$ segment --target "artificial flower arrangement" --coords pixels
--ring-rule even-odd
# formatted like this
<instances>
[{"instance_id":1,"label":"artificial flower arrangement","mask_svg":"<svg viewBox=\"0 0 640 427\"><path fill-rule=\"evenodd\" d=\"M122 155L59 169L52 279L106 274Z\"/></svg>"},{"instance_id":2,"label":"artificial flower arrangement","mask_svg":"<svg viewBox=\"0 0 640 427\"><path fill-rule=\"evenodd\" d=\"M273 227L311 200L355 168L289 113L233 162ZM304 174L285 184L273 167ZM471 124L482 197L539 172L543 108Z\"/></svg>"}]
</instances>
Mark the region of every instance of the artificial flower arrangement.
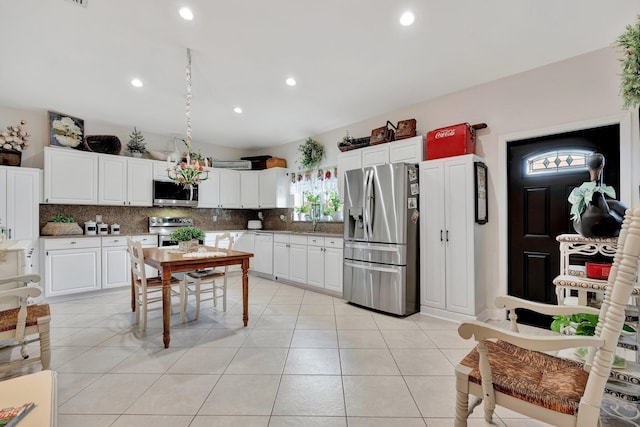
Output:
<instances>
[{"instance_id":1,"label":"artificial flower arrangement","mask_svg":"<svg viewBox=\"0 0 640 427\"><path fill-rule=\"evenodd\" d=\"M82 129L69 117L62 117L59 119L53 120L52 127L53 136L61 145L71 147L76 147L82 143Z\"/></svg>"},{"instance_id":2,"label":"artificial flower arrangement","mask_svg":"<svg viewBox=\"0 0 640 427\"><path fill-rule=\"evenodd\" d=\"M0 148L13 151L22 152L29 146L28 141L30 134L22 128L26 124L26 120L21 120L19 125L13 126L7 126L7 131L0 131Z\"/></svg>"},{"instance_id":3,"label":"artificial flower arrangement","mask_svg":"<svg viewBox=\"0 0 640 427\"><path fill-rule=\"evenodd\" d=\"M172 166L170 161L168 161L169 166L167 170L168 177L177 183L182 185L186 188L191 188L203 181L207 180L209 171L206 159L205 158L204 165L200 162L204 157L198 152L193 152L189 143L185 142L188 151L182 153L183 159L179 162Z\"/></svg>"}]
</instances>

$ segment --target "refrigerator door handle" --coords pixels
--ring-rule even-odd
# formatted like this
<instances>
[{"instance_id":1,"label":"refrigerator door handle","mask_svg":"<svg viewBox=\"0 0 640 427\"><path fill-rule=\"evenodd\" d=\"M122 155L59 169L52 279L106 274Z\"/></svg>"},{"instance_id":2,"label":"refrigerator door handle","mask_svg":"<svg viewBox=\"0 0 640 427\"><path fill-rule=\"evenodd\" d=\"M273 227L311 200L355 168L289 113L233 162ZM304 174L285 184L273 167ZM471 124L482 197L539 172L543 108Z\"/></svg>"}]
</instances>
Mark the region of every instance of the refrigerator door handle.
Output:
<instances>
[{"instance_id":1,"label":"refrigerator door handle","mask_svg":"<svg viewBox=\"0 0 640 427\"><path fill-rule=\"evenodd\" d=\"M364 173L363 189L362 196L362 216L363 236L365 240L368 240L368 228L367 224L368 220L367 200L366 195L366 191L368 184L369 174L369 170L365 170Z\"/></svg>"},{"instance_id":2,"label":"refrigerator door handle","mask_svg":"<svg viewBox=\"0 0 640 427\"><path fill-rule=\"evenodd\" d=\"M373 237L372 217L373 207L373 184L374 172L373 170L369 170L367 175L367 179L365 188L365 192L366 202L365 207L367 214L366 226L367 228L367 238L370 239Z\"/></svg>"},{"instance_id":3,"label":"refrigerator door handle","mask_svg":"<svg viewBox=\"0 0 640 427\"><path fill-rule=\"evenodd\" d=\"M374 250L378 251L397 252L395 253L400 252L400 251L399 247L376 246L368 245L361 245L357 244L345 243L345 247L348 248L357 249Z\"/></svg>"},{"instance_id":4,"label":"refrigerator door handle","mask_svg":"<svg viewBox=\"0 0 640 427\"><path fill-rule=\"evenodd\" d=\"M398 273L400 269L394 268L376 267L365 265L361 265L348 262L345 262L344 265L349 267L367 270L375 271L393 273Z\"/></svg>"}]
</instances>

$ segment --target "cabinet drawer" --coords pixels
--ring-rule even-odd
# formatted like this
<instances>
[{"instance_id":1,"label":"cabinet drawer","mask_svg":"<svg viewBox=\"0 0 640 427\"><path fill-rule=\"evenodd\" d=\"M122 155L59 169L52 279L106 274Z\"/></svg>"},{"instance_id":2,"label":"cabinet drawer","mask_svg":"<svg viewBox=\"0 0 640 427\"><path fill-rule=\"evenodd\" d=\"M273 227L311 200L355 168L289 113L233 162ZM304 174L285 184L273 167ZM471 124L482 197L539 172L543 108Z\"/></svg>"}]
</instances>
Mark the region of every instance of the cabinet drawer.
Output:
<instances>
[{"instance_id":1,"label":"cabinet drawer","mask_svg":"<svg viewBox=\"0 0 640 427\"><path fill-rule=\"evenodd\" d=\"M291 235L289 239L289 242L292 244L307 245L307 236L305 235Z\"/></svg>"},{"instance_id":2,"label":"cabinet drawer","mask_svg":"<svg viewBox=\"0 0 640 427\"><path fill-rule=\"evenodd\" d=\"M273 241L276 243L289 243L290 241L290 235L288 234L274 234Z\"/></svg>"},{"instance_id":3,"label":"cabinet drawer","mask_svg":"<svg viewBox=\"0 0 640 427\"><path fill-rule=\"evenodd\" d=\"M330 248L328 247L334 248L338 248L342 249L343 245L343 238L325 237L325 247Z\"/></svg>"},{"instance_id":4,"label":"cabinet drawer","mask_svg":"<svg viewBox=\"0 0 640 427\"><path fill-rule=\"evenodd\" d=\"M311 246L315 246L322 247L325 245L325 238L323 237L309 236L307 238L307 245Z\"/></svg>"},{"instance_id":5,"label":"cabinet drawer","mask_svg":"<svg viewBox=\"0 0 640 427\"><path fill-rule=\"evenodd\" d=\"M102 237L102 246L105 247L113 247L126 246L127 244L126 240L126 236L120 235L116 236Z\"/></svg>"},{"instance_id":6,"label":"cabinet drawer","mask_svg":"<svg viewBox=\"0 0 640 427\"><path fill-rule=\"evenodd\" d=\"M100 237L95 237L87 238L81 237L79 238L72 238L50 239L44 239L44 250L74 249L81 248L98 248L101 246L101 242Z\"/></svg>"},{"instance_id":7,"label":"cabinet drawer","mask_svg":"<svg viewBox=\"0 0 640 427\"><path fill-rule=\"evenodd\" d=\"M137 242L141 242L142 246L158 246L158 236L156 235L135 235L130 237L135 241ZM125 240L125 245L126 243L126 238Z\"/></svg>"}]
</instances>

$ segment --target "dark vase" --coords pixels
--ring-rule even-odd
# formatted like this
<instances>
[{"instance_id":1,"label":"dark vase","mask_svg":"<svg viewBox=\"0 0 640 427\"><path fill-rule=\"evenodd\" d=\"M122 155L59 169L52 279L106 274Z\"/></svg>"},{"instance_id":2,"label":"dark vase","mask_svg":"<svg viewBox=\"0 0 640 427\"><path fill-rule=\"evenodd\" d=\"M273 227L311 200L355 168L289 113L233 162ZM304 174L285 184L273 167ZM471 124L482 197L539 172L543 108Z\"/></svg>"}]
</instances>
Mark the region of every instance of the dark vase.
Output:
<instances>
[{"instance_id":1,"label":"dark vase","mask_svg":"<svg viewBox=\"0 0 640 427\"><path fill-rule=\"evenodd\" d=\"M575 231L585 237L614 237L618 236L623 220L624 212L627 206L616 200L606 200L603 194L599 192L595 192L592 200L581 215L580 221L574 220L573 224Z\"/></svg>"}]
</instances>

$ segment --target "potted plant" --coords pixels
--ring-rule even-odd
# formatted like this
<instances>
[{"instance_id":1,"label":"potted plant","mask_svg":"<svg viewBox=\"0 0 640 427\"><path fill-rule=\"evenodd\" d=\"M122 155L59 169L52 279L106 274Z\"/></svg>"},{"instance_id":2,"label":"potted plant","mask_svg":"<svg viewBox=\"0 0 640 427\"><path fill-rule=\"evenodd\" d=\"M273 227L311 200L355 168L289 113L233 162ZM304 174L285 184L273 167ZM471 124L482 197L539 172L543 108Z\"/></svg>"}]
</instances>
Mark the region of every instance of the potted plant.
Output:
<instances>
[{"instance_id":1,"label":"potted plant","mask_svg":"<svg viewBox=\"0 0 640 427\"><path fill-rule=\"evenodd\" d=\"M307 220L307 216L311 213L311 209L310 205L306 204L303 205L295 208L296 214L297 212L297 217L299 221L303 221Z\"/></svg>"},{"instance_id":2,"label":"potted plant","mask_svg":"<svg viewBox=\"0 0 640 427\"><path fill-rule=\"evenodd\" d=\"M55 217L51 218L43 228L41 232L42 235L54 236L59 235L79 235L83 234L83 230L74 219L74 218L70 216L66 216L59 213Z\"/></svg>"},{"instance_id":3,"label":"potted plant","mask_svg":"<svg viewBox=\"0 0 640 427\"><path fill-rule=\"evenodd\" d=\"M328 199L327 203L332 209L332 216L334 221L343 221L343 213L341 209L341 204L339 199L339 195L337 191L329 191L328 194Z\"/></svg>"},{"instance_id":4,"label":"potted plant","mask_svg":"<svg viewBox=\"0 0 640 427\"><path fill-rule=\"evenodd\" d=\"M30 134L22 128L26 124L26 120L21 120L19 125L13 126L7 126L5 131L0 131L0 165L15 166L20 166L21 162L22 152L29 146L28 139Z\"/></svg>"},{"instance_id":5,"label":"potted plant","mask_svg":"<svg viewBox=\"0 0 640 427\"><path fill-rule=\"evenodd\" d=\"M170 240L178 241L179 249L186 252L190 252L195 250L199 244L199 242L205 240L205 233L197 227L189 226L187 227L181 227L171 232L169 236Z\"/></svg>"},{"instance_id":6,"label":"potted plant","mask_svg":"<svg viewBox=\"0 0 640 427\"><path fill-rule=\"evenodd\" d=\"M146 152L146 144L143 142L145 138L139 130L138 132L135 126L133 131L130 135L130 139L127 145L127 150L131 153L133 157L138 157L138 158L142 157L142 154Z\"/></svg>"}]
</instances>

